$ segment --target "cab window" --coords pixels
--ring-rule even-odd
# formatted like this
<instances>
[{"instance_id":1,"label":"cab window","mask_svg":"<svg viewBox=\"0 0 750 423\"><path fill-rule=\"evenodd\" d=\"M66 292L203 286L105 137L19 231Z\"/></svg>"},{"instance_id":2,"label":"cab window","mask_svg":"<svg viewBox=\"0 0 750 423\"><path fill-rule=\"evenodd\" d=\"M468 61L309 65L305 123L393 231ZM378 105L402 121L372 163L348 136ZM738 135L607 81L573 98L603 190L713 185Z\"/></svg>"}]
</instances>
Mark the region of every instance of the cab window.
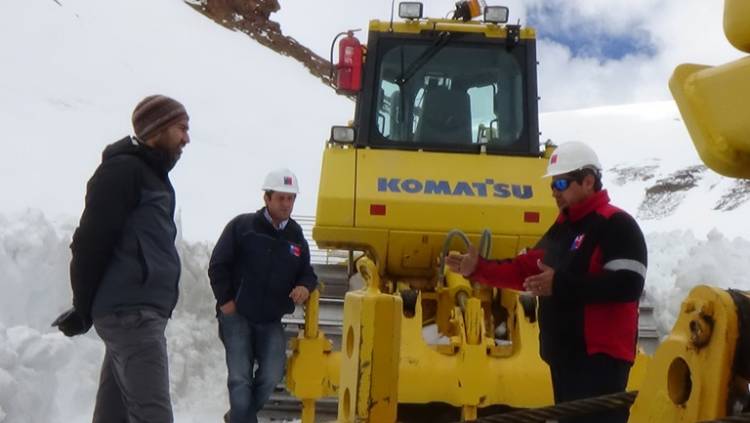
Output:
<instances>
[{"instance_id":1,"label":"cab window","mask_svg":"<svg viewBox=\"0 0 750 423\"><path fill-rule=\"evenodd\" d=\"M373 139L385 144L409 143L419 145L471 145L480 143L511 148L518 143L524 128L524 83L521 66L516 55L495 44L453 42L437 48L435 42L423 40L384 40L379 56Z\"/></svg>"}]
</instances>

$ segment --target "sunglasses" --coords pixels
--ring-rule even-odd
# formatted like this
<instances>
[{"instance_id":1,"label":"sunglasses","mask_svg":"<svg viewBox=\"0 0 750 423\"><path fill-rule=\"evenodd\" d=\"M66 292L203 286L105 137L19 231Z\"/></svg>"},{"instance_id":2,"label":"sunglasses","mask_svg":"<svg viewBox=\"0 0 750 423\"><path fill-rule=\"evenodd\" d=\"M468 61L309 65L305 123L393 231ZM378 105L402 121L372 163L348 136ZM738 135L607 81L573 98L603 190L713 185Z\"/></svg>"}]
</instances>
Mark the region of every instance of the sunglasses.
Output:
<instances>
[{"instance_id":1,"label":"sunglasses","mask_svg":"<svg viewBox=\"0 0 750 423\"><path fill-rule=\"evenodd\" d=\"M576 180L576 178L570 177L566 178L562 178L554 180L550 183L550 187L554 190L560 192L564 191L569 188L571 183Z\"/></svg>"}]
</instances>

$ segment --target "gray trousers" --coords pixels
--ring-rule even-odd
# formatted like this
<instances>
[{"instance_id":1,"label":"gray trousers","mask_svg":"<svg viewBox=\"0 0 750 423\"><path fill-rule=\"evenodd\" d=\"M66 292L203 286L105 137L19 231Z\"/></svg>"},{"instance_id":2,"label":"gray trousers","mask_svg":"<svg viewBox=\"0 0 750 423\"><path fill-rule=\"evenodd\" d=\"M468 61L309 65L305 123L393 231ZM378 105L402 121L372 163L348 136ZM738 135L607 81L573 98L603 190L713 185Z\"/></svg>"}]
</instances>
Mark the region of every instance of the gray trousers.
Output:
<instances>
[{"instance_id":1,"label":"gray trousers","mask_svg":"<svg viewBox=\"0 0 750 423\"><path fill-rule=\"evenodd\" d=\"M173 423L173 417L169 389L168 357L164 333L168 320L151 310L135 310L124 312L118 312L94 319L94 326L100 338L104 341L106 350L101 372L93 419L93 423Z\"/></svg>"}]
</instances>

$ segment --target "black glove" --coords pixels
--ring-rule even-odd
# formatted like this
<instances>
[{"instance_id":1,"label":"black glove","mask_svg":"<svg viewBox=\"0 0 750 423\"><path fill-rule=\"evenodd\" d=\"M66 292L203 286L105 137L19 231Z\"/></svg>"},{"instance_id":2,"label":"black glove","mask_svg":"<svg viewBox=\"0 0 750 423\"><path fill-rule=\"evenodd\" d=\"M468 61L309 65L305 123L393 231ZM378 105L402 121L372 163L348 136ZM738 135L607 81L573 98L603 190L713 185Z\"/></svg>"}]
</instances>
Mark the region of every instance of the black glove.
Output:
<instances>
[{"instance_id":1,"label":"black glove","mask_svg":"<svg viewBox=\"0 0 750 423\"><path fill-rule=\"evenodd\" d=\"M53 327L57 326L59 330L69 337L86 333L92 325L91 319L83 314L78 312L75 308L71 308L58 316L52 324Z\"/></svg>"}]
</instances>

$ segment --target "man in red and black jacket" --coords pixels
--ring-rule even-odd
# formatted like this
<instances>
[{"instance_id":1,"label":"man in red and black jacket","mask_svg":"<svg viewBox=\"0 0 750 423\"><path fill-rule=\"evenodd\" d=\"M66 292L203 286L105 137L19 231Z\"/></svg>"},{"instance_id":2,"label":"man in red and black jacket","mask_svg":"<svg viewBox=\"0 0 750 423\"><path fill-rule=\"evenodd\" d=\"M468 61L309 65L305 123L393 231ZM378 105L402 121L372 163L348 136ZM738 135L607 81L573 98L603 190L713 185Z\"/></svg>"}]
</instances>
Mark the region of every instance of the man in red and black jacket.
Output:
<instances>
[{"instance_id":1,"label":"man in red and black jacket","mask_svg":"<svg viewBox=\"0 0 750 423\"><path fill-rule=\"evenodd\" d=\"M539 297L540 355L550 367L556 403L624 391L636 351L638 324L638 302L644 287L647 262L647 251L643 235L637 223L630 215L611 204L606 190L602 190L600 163L595 153L583 143L572 142L561 145L551 156L546 177L552 177L551 189L561 213L535 247L513 259L497 261L486 260L478 256L476 248L471 247L466 254L448 256L446 262L450 268L474 281L502 288L527 291ZM560 422L627 422L628 410L617 410Z\"/></svg>"}]
</instances>

